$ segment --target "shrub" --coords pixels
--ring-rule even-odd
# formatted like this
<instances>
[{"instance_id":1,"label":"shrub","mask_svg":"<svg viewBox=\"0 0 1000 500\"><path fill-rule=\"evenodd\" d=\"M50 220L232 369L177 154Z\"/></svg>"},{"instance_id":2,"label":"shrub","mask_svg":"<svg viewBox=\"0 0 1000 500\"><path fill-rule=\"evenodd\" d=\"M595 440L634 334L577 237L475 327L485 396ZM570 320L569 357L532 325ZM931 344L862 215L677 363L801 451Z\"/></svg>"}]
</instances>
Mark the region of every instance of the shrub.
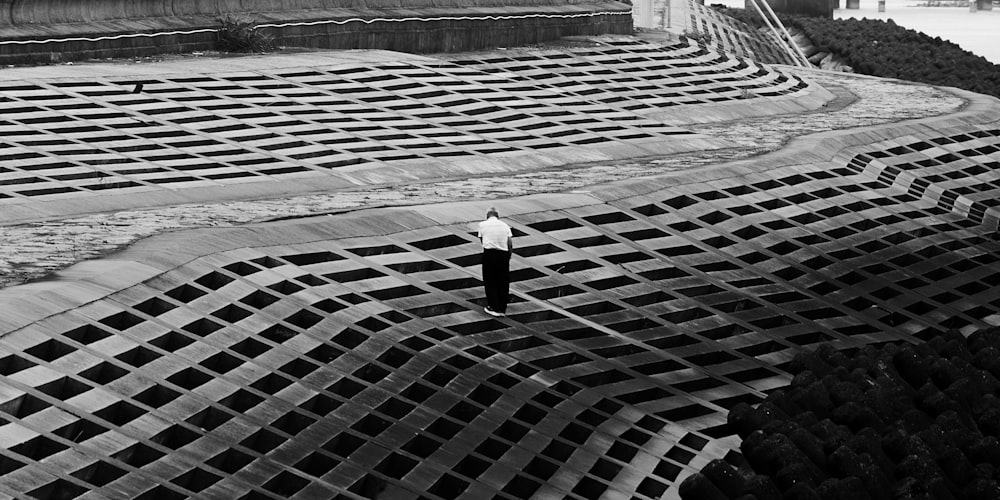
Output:
<instances>
[{"instance_id":1,"label":"shrub","mask_svg":"<svg viewBox=\"0 0 1000 500\"><path fill-rule=\"evenodd\" d=\"M830 19L778 14L781 20L786 26L799 28L819 51L832 53L844 59L856 72L872 76L900 79L933 85L950 86L984 94L1000 97L1000 66L965 50L953 43L896 25L892 20L850 19ZM759 28L763 23L758 14L742 9L721 9L724 14Z\"/></svg>"},{"instance_id":2,"label":"shrub","mask_svg":"<svg viewBox=\"0 0 1000 500\"><path fill-rule=\"evenodd\" d=\"M709 33L696 30L686 30L683 32L683 36L690 40L694 41L700 45L706 45L711 43L712 39L712 35Z\"/></svg>"},{"instance_id":3,"label":"shrub","mask_svg":"<svg viewBox=\"0 0 1000 500\"><path fill-rule=\"evenodd\" d=\"M944 499L981 500L1000 498L1000 440L997 435L1000 430L1000 363L995 362L1000 351L1000 328L993 327L977 331L965 339L958 331L949 331L923 344L895 343L864 347L845 354L825 343L813 352L800 353L787 366L794 377L789 386L772 391L756 409L744 402L731 408L727 423L742 439L740 455L710 462L702 471L684 480L678 489L683 500L746 498L749 493L758 498L798 498L900 500Z\"/></svg>"},{"instance_id":4,"label":"shrub","mask_svg":"<svg viewBox=\"0 0 1000 500\"><path fill-rule=\"evenodd\" d=\"M269 52L275 49L273 37L256 29L256 23L251 17L237 14L227 14L217 18L222 27L217 32L219 50L225 52L256 53Z\"/></svg>"}]
</instances>

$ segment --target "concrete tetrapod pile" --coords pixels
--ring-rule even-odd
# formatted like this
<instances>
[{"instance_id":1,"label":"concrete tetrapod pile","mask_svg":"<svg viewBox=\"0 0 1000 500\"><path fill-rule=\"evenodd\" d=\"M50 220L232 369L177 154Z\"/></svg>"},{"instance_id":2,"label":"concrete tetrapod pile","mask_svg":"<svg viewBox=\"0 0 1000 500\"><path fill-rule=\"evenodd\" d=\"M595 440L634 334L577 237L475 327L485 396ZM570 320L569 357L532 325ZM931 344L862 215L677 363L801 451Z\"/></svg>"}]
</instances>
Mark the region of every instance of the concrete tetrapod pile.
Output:
<instances>
[{"instance_id":1,"label":"concrete tetrapod pile","mask_svg":"<svg viewBox=\"0 0 1000 500\"><path fill-rule=\"evenodd\" d=\"M992 328L977 331L967 338L955 331L918 345L889 343L878 347L868 345L853 355L824 346L813 352L797 355L788 367L795 376L788 388L774 391L755 409L743 402L732 409L727 420L742 439L742 457L731 463L721 459L713 460L699 473L688 477L679 488L682 499L716 500L729 499L951 499L984 500L1000 498L1000 399L996 398L1000 383L1000 329Z\"/></svg>"}]
</instances>

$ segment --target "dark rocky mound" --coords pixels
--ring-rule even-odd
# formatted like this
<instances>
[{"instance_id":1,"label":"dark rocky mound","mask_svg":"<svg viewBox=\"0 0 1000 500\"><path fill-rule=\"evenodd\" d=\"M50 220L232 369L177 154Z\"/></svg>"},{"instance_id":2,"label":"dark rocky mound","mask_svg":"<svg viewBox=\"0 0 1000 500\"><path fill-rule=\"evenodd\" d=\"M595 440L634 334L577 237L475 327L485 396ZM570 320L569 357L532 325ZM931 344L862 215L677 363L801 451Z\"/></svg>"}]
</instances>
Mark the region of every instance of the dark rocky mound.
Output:
<instances>
[{"instance_id":1,"label":"dark rocky mound","mask_svg":"<svg viewBox=\"0 0 1000 500\"><path fill-rule=\"evenodd\" d=\"M967 338L954 331L919 345L887 344L846 353L827 346L796 356L788 369L795 376L788 387L774 391L755 408L743 403L732 408L727 420L742 440L740 454L730 454L730 461L716 460L682 482L679 492L683 500L826 500L993 500L1000 499L1000 350L1000 327L978 331Z\"/></svg>"}]
</instances>

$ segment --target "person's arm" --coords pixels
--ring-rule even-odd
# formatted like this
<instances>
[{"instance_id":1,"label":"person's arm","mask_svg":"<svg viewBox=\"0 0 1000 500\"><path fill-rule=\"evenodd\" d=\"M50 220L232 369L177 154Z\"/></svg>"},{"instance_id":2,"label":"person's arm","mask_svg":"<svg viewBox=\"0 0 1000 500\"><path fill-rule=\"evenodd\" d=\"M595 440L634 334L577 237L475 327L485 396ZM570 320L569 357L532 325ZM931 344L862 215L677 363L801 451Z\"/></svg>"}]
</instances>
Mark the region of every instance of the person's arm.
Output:
<instances>
[{"instance_id":1,"label":"person's arm","mask_svg":"<svg viewBox=\"0 0 1000 500\"><path fill-rule=\"evenodd\" d=\"M510 252L512 252L514 247L513 244L512 236L508 236L507 241L507 245L509 253Z\"/></svg>"}]
</instances>

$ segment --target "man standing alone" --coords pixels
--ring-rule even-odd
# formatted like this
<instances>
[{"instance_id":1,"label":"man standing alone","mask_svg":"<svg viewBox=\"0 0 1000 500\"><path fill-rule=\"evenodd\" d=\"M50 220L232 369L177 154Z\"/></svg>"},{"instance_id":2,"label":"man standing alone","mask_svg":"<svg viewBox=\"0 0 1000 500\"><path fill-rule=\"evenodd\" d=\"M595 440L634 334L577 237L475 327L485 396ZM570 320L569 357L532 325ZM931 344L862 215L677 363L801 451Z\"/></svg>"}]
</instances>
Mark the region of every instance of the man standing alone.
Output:
<instances>
[{"instance_id":1,"label":"man standing alone","mask_svg":"<svg viewBox=\"0 0 1000 500\"><path fill-rule=\"evenodd\" d=\"M491 207L487 212L485 221L481 222L478 227L478 235L483 245L482 268L482 274L487 301L485 312L493 316L505 316L509 292L509 263L513 247L511 226L499 220L497 209Z\"/></svg>"}]
</instances>

